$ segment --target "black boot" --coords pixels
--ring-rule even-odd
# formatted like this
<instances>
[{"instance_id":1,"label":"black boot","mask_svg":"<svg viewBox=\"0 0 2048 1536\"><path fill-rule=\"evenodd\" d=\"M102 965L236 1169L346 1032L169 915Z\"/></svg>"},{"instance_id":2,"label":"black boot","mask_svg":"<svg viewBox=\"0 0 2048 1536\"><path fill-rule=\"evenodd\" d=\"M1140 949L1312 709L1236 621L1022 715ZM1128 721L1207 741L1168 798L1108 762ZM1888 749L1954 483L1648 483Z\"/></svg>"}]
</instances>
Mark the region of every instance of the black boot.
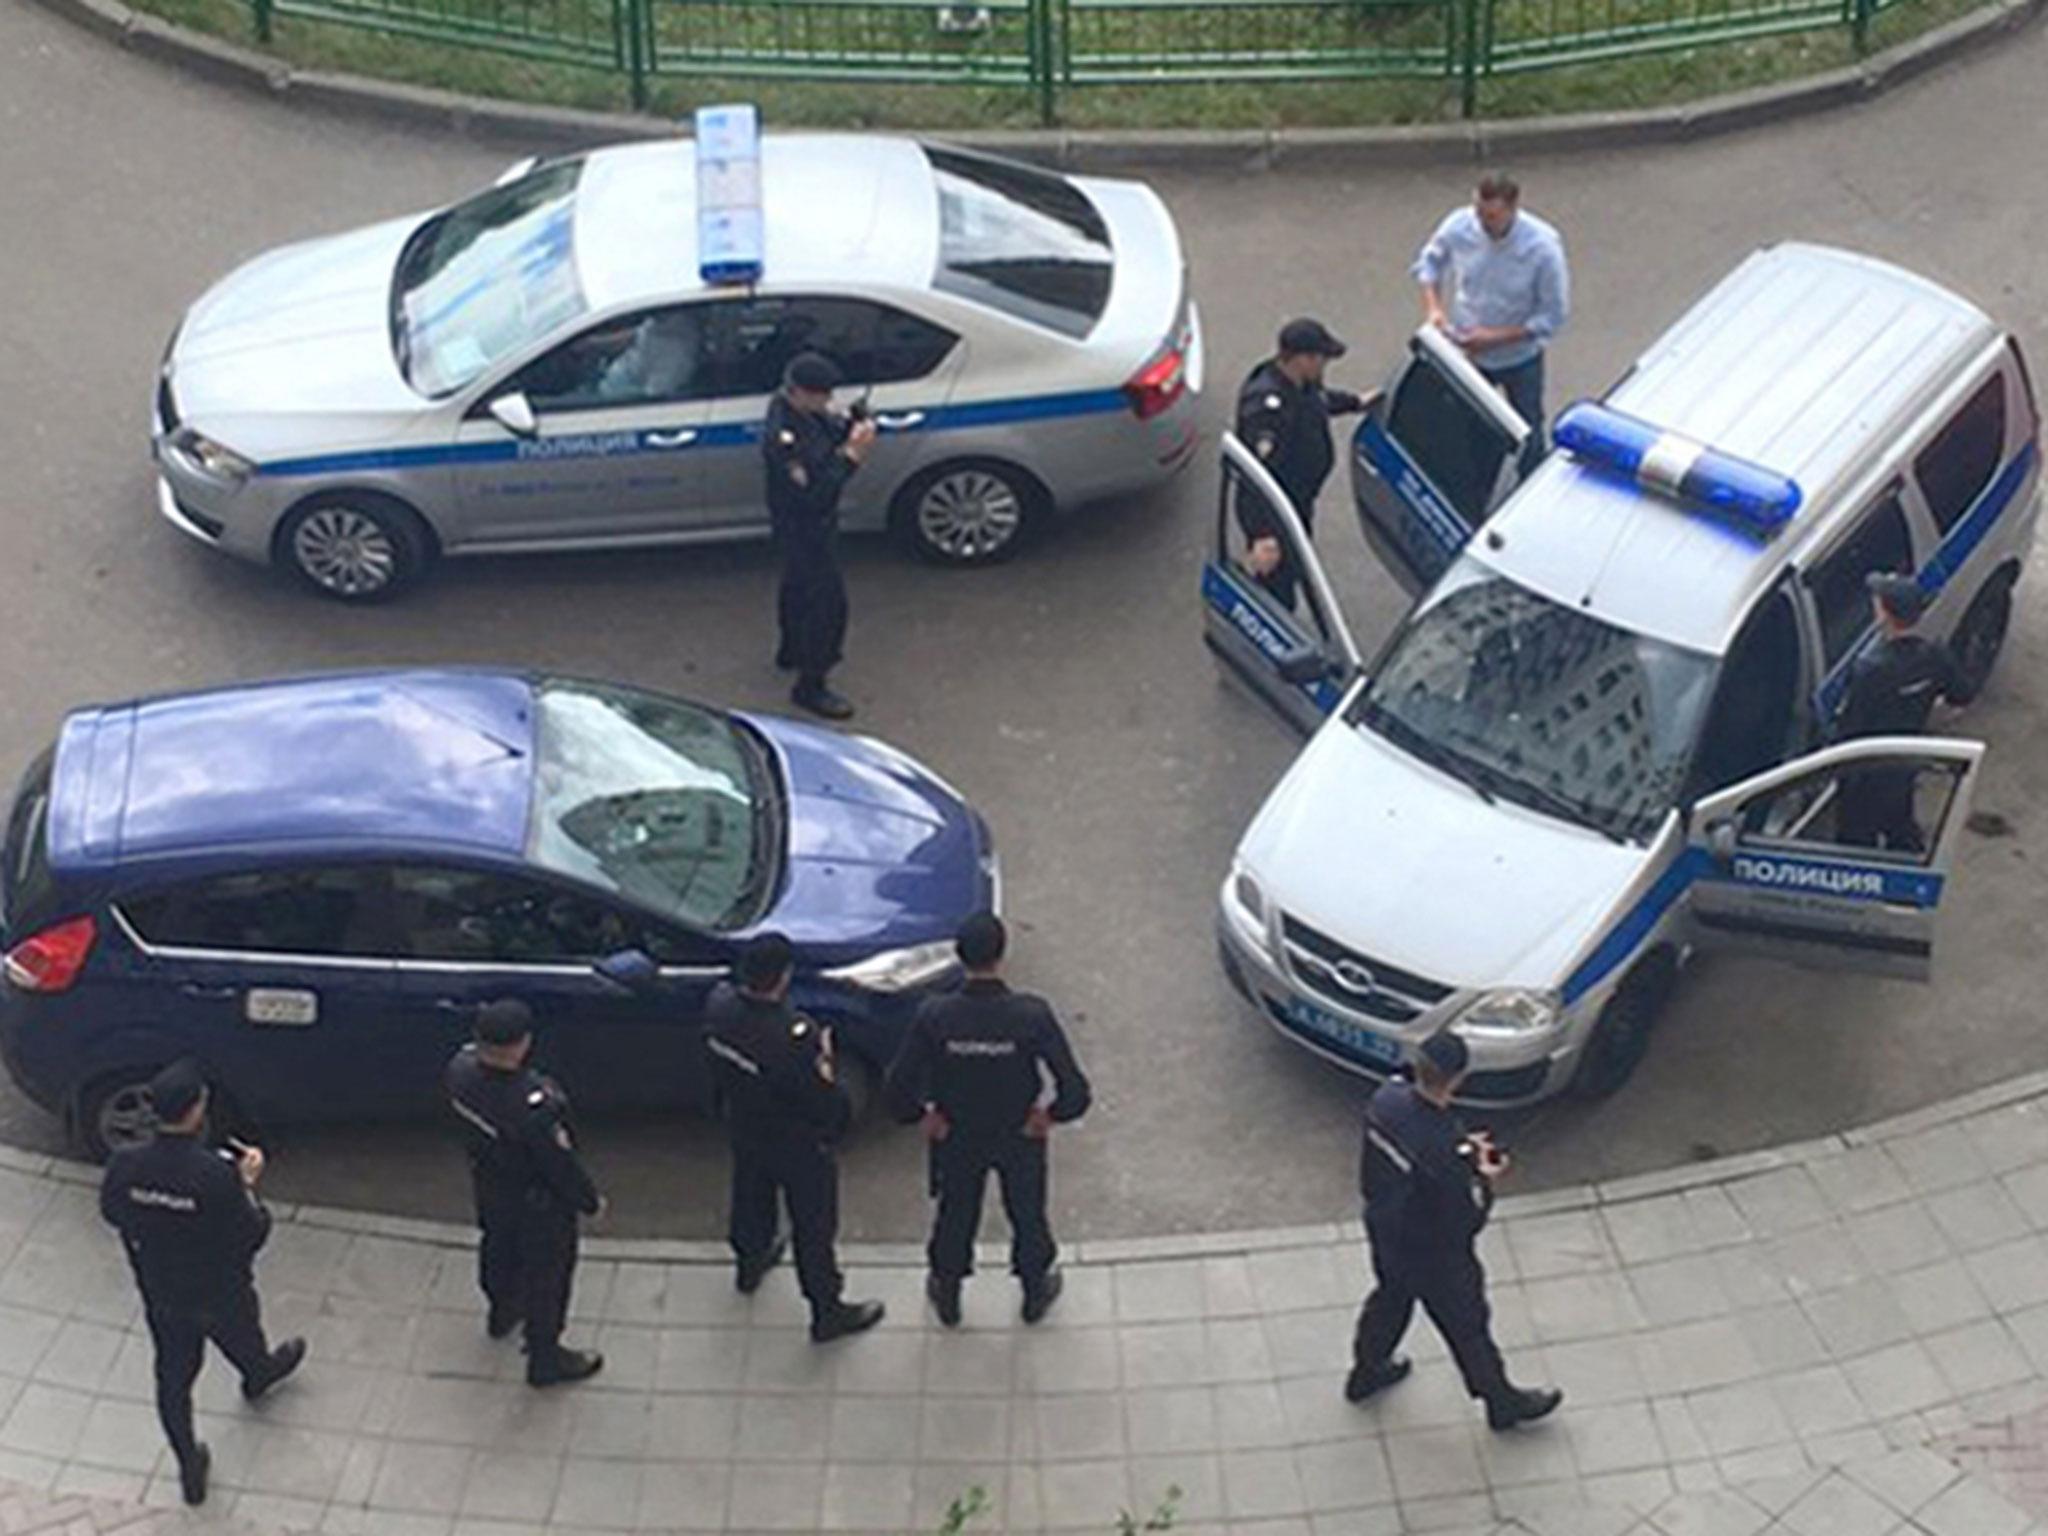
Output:
<instances>
[{"instance_id":1,"label":"black boot","mask_svg":"<svg viewBox=\"0 0 2048 1536\"><path fill-rule=\"evenodd\" d=\"M1045 1317L1063 1290L1063 1277L1058 1267L1049 1269L1033 1283L1025 1285L1022 1314L1025 1324L1036 1324Z\"/></svg>"},{"instance_id":2,"label":"black boot","mask_svg":"<svg viewBox=\"0 0 2048 1536\"><path fill-rule=\"evenodd\" d=\"M786 1240L778 1237L763 1256L753 1261L741 1261L737 1267L735 1277L736 1289L742 1294L750 1295L756 1292L768 1272L781 1262L786 1252Z\"/></svg>"},{"instance_id":3,"label":"black boot","mask_svg":"<svg viewBox=\"0 0 2048 1536\"><path fill-rule=\"evenodd\" d=\"M539 1388L573 1383L588 1379L602 1369L604 1362L602 1354L595 1351L587 1352L558 1347L545 1358L530 1358L527 1373L528 1385Z\"/></svg>"},{"instance_id":4,"label":"black boot","mask_svg":"<svg viewBox=\"0 0 2048 1536\"><path fill-rule=\"evenodd\" d=\"M932 1273L927 1277L926 1292L941 1323L948 1328L958 1327L962 1319L961 1302L962 1283L959 1277L950 1277Z\"/></svg>"},{"instance_id":5,"label":"black boot","mask_svg":"<svg viewBox=\"0 0 2048 1536\"><path fill-rule=\"evenodd\" d=\"M1412 1363L1407 1357L1393 1357L1370 1369L1355 1367L1348 1375L1344 1388L1344 1395L1347 1401L1355 1404L1360 1403L1407 1378L1412 1370Z\"/></svg>"},{"instance_id":6,"label":"black boot","mask_svg":"<svg viewBox=\"0 0 2048 1536\"><path fill-rule=\"evenodd\" d=\"M1543 1418L1555 1410L1563 1401L1563 1393L1557 1388L1527 1389L1509 1387L1505 1394L1487 1400L1487 1419L1490 1430L1502 1431Z\"/></svg>"},{"instance_id":7,"label":"black boot","mask_svg":"<svg viewBox=\"0 0 2048 1536\"><path fill-rule=\"evenodd\" d=\"M877 1300L852 1303L838 1302L814 1314L810 1330L813 1343L823 1343L866 1331L880 1322L885 1314L885 1306Z\"/></svg>"},{"instance_id":8,"label":"black boot","mask_svg":"<svg viewBox=\"0 0 2048 1536\"><path fill-rule=\"evenodd\" d=\"M851 718L855 712L854 706L831 689L823 678L806 678L800 680L792 691L791 699L798 707L828 720L841 721Z\"/></svg>"},{"instance_id":9,"label":"black boot","mask_svg":"<svg viewBox=\"0 0 2048 1536\"><path fill-rule=\"evenodd\" d=\"M211 1461L209 1448L203 1443L196 1445L190 1460L180 1460L179 1469L182 1496L186 1505L197 1506L206 1500Z\"/></svg>"},{"instance_id":10,"label":"black boot","mask_svg":"<svg viewBox=\"0 0 2048 1536\"><path fill-rule=\"evenodd\" d=\"M283 1342L271 1354L268 1367L260 1377L245 1379L242 1388L244 1399L253 1403L260 1399L278 1384L295 1372L305 1357L308 1348L304 1338L294 1337Z\"/></svg>"}]
</instances>

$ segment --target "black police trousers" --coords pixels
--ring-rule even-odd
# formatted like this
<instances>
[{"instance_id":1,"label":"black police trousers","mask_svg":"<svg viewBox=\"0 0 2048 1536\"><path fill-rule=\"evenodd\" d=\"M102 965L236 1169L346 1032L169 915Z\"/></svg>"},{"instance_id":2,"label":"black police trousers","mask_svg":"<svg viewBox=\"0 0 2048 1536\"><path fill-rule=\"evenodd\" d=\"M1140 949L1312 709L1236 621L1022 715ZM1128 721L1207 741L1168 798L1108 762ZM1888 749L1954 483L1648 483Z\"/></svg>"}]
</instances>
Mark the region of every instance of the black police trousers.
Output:
<instances>
[{"instance_id":1,"label":"black police trousers","mask_svg":"<svg viewBox=\"0 0 2048 1536\"><path fill-rule=\"evenodd\" d=\"M191 1391L203 1364L204 1346L210 1339L238 1370L245 1386L264 1386L271 1368L271 1353L261 1325L259 1301L252 1281L243 1280L206 1303L151 1298L145 1290L145 1315L154 1345L157 1406L168 1441L181 1466L190 1462L197 1446Z\"/></svg>"},{"instance_id":2,"label":"black police trousers","mask_svg":"<svg viewBox=\"0 0 2048 1536\"><path fill-rule=\"evenodd\" d=\"M1838 827L1839 838L1844 844L1912 853L1924 852L1924 838L1915 819L1914 794L1917 777L1911 769L1875 769L1845 774L1841 782Z\"/></svg>"},{"instance_id":3,"label":"black police trousers","mask_svg":"<svg viewBox=\"0 0 2048 1536\"><path fill-rule=\"evenodd\" d=\"M1391 1243L1371 1243L1376 1286L1361 1308L1354 1339L1354 1366L1363 1374L1384 1366L1392 1357L1411 1320L1416 1302L1420 1302L1444 1339L1471 1396L1493 1402L1510 1390L1502 1357L1492 1337L1483 1266L1471 1250L1410 1256Z\"/></svg>"},{"instance_id":4,"label":"black police trousers","mask_svg":"<svg viewBox=\"0 0 2048 1536\"><path fill-rule=\"evenodd\" d=\"M530 1196L479 1204L479 1282L495 1318L522 1318L530 1365L546 1363L556 1354L566 1321L578 1251L578 1223L575 1215L550 1203L534 1205Z\"/></svg>"},{"instance_id":5,"label":"black police trousers","mask_svg":"<svg viewBox=\"0 0 2048 1536\"><path fill-rule=\"evenodd\" d=\"M993 1172L999 1180L1003 1206L1012 1231L1011 1268L1029 1290L1040 1284L1057 1255L1046 1211L1048 1180L1047 1141L1016 1133L996 1138L964 1137L957 1128L933 1149L938 1208L927 1251L930 1272L945 1279L962 1279L973 1271L973 1248L979 1228L988 1174Z\"/></svg>"},{"instance_id":6,"label":"black police trousers","mask_svg":"<svg viewBox=\"0 0 2048 1536\"><path fill-rule=\"evenodd\" d=\"M778 599L779 642L777 664L794 668L805 686L821 685L827 673L841 660L849 613L848 596L833 532L784 528L776 530L782 565Z\"/></svg>"},{"instance_id":7,"label":"black police trousers","mask_svg":"<svg viewBox=\"0 0 2048 1536\"><path fill-rule=\"evenodd\" d=\"M829 1148L798 1139L734 1140L728 1239L740 1266L753 1269L765 1261L776 1240L779 1204L787 1210L800 1290L816 1314L831 1310L840 1300L844 1282L834 1254L839 1214L837 1164Z\"/></svg>"}]
</instances>

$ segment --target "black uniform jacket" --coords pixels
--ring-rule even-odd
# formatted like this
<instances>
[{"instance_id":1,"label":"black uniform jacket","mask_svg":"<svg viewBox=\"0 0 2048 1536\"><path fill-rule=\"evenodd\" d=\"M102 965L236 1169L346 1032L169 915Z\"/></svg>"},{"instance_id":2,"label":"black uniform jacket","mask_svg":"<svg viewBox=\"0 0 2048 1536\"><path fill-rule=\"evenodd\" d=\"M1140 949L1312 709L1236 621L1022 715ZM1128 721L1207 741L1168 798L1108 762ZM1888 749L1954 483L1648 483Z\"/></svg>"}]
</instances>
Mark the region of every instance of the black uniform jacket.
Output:
<instances>
[{"instance_id":1,"label":"black uniform jacket","mask_svg":"<svg viewBox=\"0 0 2048 1536\"><path fill-rule=\"evenodd\" d=\"M969 980L959 991L926 999L920 1006L888 1075L885 1090L893 1114L905 1123L919 1118L927 1106L938 1108L956 1134L996 1136L1019 1131L1043 1091L1042 1067L1051 1074L1055 1093L1048 1110L1055 1122L1071 1122L1086 1112L1092 1100L1090 1087L1050 1006L1036 995L1013 992L999 980Z\"/></svg>"},{"instance_id":2,"label":"black uniform jacket","mask_svg":"<svg viewBox=\"0 0 2048 1536\"><path fill-rule=\"evenodd\" d=\"M1394 1253L1425 1261L1466 1254L1492 1207L1492 1186L1457 1149L1464 1133L1452 1113L1425 1100L1409 1082L1393 1081L1382 1085L1367 1102L1359 1184L1375 1249L1391 1244Z\"/></svg>"},{"instance_id":3,"label":"black uniform jacket","mask_svg":"<svg viewBox=\"0 0 2048 1536\"><path fill-rule=\"evenodd\" d=\"M1359 397L1348 392L1295 384L1271 358L1252 371L1239 392L1235 431L1242 442L1263 462L1287 494L1305 523L1312 523L1315 502L1335 463L1329 419L1362 408ZM1237 514L1247 540L1279 534L1258 499L1240 497Z\"/></svg>"},{"instance_id":4,"label":"black uniform jacket","mask_svg":"<svg viewBox=\"0 0 2048 1536\"><path fill-rule=\"evenodd\" d=\"M769 512L777 532L786 536L818 535L834 527L839 496L857 466L839 450L850 430L850 421L842 416L798 410L779 392L770 402L762 439Z\"/></svg>"},{"instance_id":5,"label":"black uniform jacket","mask_svg":"<svg viewBox=\"0 0 2048 1536\"><path fill-rule=\"evenodd\" d=\"M771 1001L750 996L723 982L713 992L707 1004L705 1039L735 1145L821 1144L837 1140L848 1127L851 1105L844 1091L821 1074L822 1028L785 1001Z\"/></svg>"},{"instance_id":6,"label":"black uniform jacket","mask_svg":"<svg viewBox=\"0 0 2048 1536\"><path fill-rule=\"evenodd\" d=\"M151 1144L116 1152L109 1162L101 1187L101 1213L119 1231L145 1296L157 1305L201 1307L249 1281L253 1259L269 1236L272 1218L247 1187L230 1156L190 1136L160 1134Z\"/></svg>"},{"instance_id":7,"label":"black uniform jacket","mask_svg":"<svg viewBox=\"0 0 2048 1536\"><path fill-rule=\"evenodd\" d=\"M1956 699L1962 690L1954 661L1945 646L1916 635L1886 636L1864 649L1853 662L1835 735L1840 740L1879 735L1916 735L1924 732L1936 697Z\"/></svg>"},{"instance_id":8,"label":"black uniform jacket","mask_svg":"<svg viewBox=\"0 0 2048 1536\"><path fill-rule=\"evenodd\" d=\"M507 1072L484 1064L472 1043L457 1051L445 1072L444 1085L451 1109L461 1124L480 1209L499 1210L513 1207L569 1214L595 1214L600 1206L598 1190L577 1156L567 1097L551 1079L527 1066Z\"/></svg>"}]
</instances>

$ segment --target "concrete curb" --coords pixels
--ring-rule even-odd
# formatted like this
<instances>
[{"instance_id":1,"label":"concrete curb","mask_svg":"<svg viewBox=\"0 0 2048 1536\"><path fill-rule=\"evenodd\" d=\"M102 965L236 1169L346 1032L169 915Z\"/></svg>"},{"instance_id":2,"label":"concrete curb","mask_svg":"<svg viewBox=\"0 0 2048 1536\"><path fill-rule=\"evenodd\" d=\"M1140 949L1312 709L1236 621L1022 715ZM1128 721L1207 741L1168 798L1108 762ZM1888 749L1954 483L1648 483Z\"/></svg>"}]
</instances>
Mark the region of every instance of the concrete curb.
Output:
<instances>
[{"instance_id":1,"label":"concrete curb","mask_svg":"<svg viewBox=\"0 0 2048 1536\"><path fill-rule=\"evenodd\" d=\"M1495 1219L1510 1221L1620 1206L1831 1160L1998 1110L2039 1102L2048 1113L2048 1070L2025 1075L1905 1114L1833 1135L1596 1184L1582 1184L1499 1200ZM1067 1246L1071 1262L1081 1264L1168 1262L1332 1246L1347 1239L1350 1225L1332 1222L1274 1228L1081 1241ZM272 1204L275 1222L354 1235L457 1249L474 1249L478 1238L470 1226L323 1206ZM725 1243L710 1240L598 1238L586 1238L581 1248L589 1259L617 1262L724 1266L732 1261ZM91 1188L98 1186L101 1170L89 1164L0 1146L0 1169L63 1184ZM926 1258L921 1244L906 1242L842 1243L842 1256L849 1267L922 1269ZM1008 1249L986 1242L978 1247L978 1261L1000 1269Z\"/></svg>"},{"instance_id":2,"label":"concrete curb","mask_svg":"<svg viewBox=\"0 0 2048 1536\"><path fill-rule=\"evenodd\" d=\"M1130 132L1061 130L948 133L954 141L1074 170L1112 170L1143 165L1222 171L1428 165L1684 142L1737 131L1860 102L2002 38L2039 18L2048 0L1995 0L1983 8L1851 67L1687 104L1632 111L1411 126ZM562 148L675 135L676 124L642 115L547 107L297 68L277 57L166 22L112 0L39 0L46 8L103 37L211 80L347 116L535 147Z\"/></svg>"}]
</instances>

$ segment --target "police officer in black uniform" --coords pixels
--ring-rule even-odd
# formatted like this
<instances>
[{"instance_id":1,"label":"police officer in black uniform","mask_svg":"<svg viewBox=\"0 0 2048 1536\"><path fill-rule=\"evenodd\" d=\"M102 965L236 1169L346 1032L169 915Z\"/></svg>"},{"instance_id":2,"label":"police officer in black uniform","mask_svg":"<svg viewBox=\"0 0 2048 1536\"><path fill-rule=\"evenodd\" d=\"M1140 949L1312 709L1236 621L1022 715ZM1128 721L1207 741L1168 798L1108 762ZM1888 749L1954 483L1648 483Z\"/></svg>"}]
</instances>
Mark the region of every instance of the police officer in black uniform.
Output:
<instances>
[{"instance_id":1,"label":"police officer in black uniform","mask_svg":"<svg viewBox=\"0 0 2048 1536\"><path fill-rule=\"evenodd\" d=\"M1323 381L1328 360L1343 356L1347 348L1316 319L1302 318L1291 321L1279 332L1277 354L1255 367L1239 392L1235 434L1262 461L1287 494L1305 529L1312 533L1316 500L1335 463L1330 431L1331 417L1363 410L1364 401L1354 393L1326 388ZM1285 607L1294 608L1300 573L1265 504L1247 489L1238 496L1236 515L1249 546L1248 561L1254 575Z\"/></svg>"},{"instance_id":2,"label":"police officer in black uniform","mask_svg":"<svg viewBox=\"0 0 2048 1536\"><path fill-rule=\"evenodd\" d=\"M254 1193L265 1164L260 1148L235 1143L223 1151L202 1142L210 1096L197 1066L187 1060L166 1067L149 1087L159 1129L153 1142L115 1152L106 1169L100 1197L102 1217L119 1230L139 1285L154 1346L157 1402L160 1418L179 1467L183 1497L188 1504L201 1504L206 1495L211 1453L196 1437L191 1394L209 1338L241 1373L243 1397L253 1403L297 1369L307 1350L303 1339L291 1338L272 1350L264 1337L252 1263L270 1233L271 1218Z\"/></svg>"},{"instance_id":3,"label":"police officer in black uniform","mask_svg":"<svg viewBox=\"0 0 2048 1536\"><path fill-rule=\"evenodd\" d=\"M788 362L783 387L770 402L763 439L767 502L782 564L778 603L780 636L776 664L799 674L791 696L796 705L830 720L851 718L854 707L827 685L828 671L840 661L848 618L847 592L837 553L837 505L846 482L864 461L876 434L875 424L862 413L844 417L830 410L831 392L841 379L837 365L819 353L805 351Z\"/></svg>"},{"instance_id":4,"label":"police officer in black uniform","mask_svg":"<svg viewBox=\"0 0 2048 1536\"><path fill-rule=\"evenodd\" d=\"M1508 1159L1484 1131L1463 1132L1448 1106L1468 1071L1468 1050L1462 1038L1443 1030L1422 1042L1411 1082L1392 1080L1375 1091L1367 1106L1361 1162L1361 1188L1376 1284L1359 1315L1354 1344L1354 1364L1345 1386L1346 1399L1358 1403L1407 1377L1411 1362L1394 1354L1419 1300L1442 1334L1472 1396L1484 1400L1489 1426L1499 1431L1549 1415L1563 1399L1557 1389L1528 1390L1512 1386L1491 1333L1484 1272L1474 1246L1493 1202L1493 1182L1507 1171Z\"/></svg>"},{"instance_id":5,"label":"police officer in black uniform","mask_svg":"<svg viewBox=\"0 0 2048 1536\"><path fill-rule=\"evenodd\" d=\"M473 1019L474 1040L454 1053L444 1075L444 1090L465 1137L480 1232L479 1281L488 1302L487 1332L500 1339L524 1323L528 1384L542 1388L587 1379L603 1367L603 1355L561 1346L577 1257L580 1217L601 1215L606 1205L576 1153L568 1100L556 1082L532 1068L533 1018L528 1006L514 998L486 1002Z\"/></svg>"},{"instance_id":6,"label":"police officer in black uniform","mask_svg":"<svg viewBox=\"0 0 2048 1536\"><path fill-rule=\"evenodd\" d=\"M795 963L788 938L769 932L749 940L737 960L736 983L719 984L707 1005L706 1043L729 1130L732 1159L729 1241L736 1257L736 1288L751 1295L785 1251L777 1234L778 1202L788 1209L800 1287L812 1310L811 1338L820 1343L870 1329L883 1318L880 1301L846 1302L835 1250L838 1216L838 1174L835 1145L849 1125L851 1104L837 1081L831 1032L794 1009L788 998Z\"/></svg>"},{"instance_id":7,"label":"police officer in black uniform","mask_svg":"<svg viewBox=\"0 0 2048 1536\"><path fill-rule=\"evenodd\" d=\"M1035 995L1011 992L998 975L1007 944L1004 924L990 911L967 918L955 941L967 976L960 990L922 1003L888 1074L885 1093L898 1120L922 1122L929 1145L939 1207L928 1249L927 1293L946 1327L959 1325L962 1280L970 1273L987 1175L996 1172L1012 1233L1012 1269L1022 1284L1024 1321L1041 1320L1062 1289L1047 1215L1047 1142L1052 1124L1075 1121L1090 1107L1091 1089L1049 1004Z\"/></svg>"},{"instance_id":8,"label":"police officer in black uniform","mask_svg":"<svg viewBox=\"0 0 2048 1536\"><path fill-rule=\"evenodd\" d=\"M1966 691L1950 652L1942 644L1911 633L1926 608L1926 593L1911 576L1876 571L1866 579L1881 637L1858 654L1852 664L1834 735L1839 740L1882 735L1923 734L1936 699L1967 703ZM1924 838L1914 815L1915 772L1909 768L1880 768L1843 775L1837 832L1844 843L1911 853L1924 851Z\"/></svg>"}]
</instances>

